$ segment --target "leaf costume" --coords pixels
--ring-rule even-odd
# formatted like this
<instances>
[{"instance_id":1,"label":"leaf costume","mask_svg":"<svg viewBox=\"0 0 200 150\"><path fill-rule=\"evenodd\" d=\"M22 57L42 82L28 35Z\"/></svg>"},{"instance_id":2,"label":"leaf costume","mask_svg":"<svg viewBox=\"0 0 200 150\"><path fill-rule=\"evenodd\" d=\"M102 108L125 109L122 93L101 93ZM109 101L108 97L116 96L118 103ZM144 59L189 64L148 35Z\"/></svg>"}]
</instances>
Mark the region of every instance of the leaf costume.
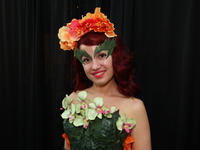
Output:
<instances>
[{"instance_id":1,"label":"leaf costume","mask_svg":"<svg viewBox=\"0 0 200 150\"><path fill-rule=\"evenodd\" d=\"M66 97L64 98L62 103L65 110L61 116L62 116L64 120L63 123L63 127L65 132L69 139L72 150L123 150L125 146L124 147L124 142L127 137L128 137L129 133L125 129L120 131L118 125L117 127L117 123L121 120L125 120L125 118L121 118L120 113L119 115L119 110L113 112L109 112L110 109L109 109L102 105L97 107L99 110L99 108L103 110L102 112L103 116L99 118L97 114L94 120L85 119L88 121L88 126L85 127L82 125L73 124L77 116L82 116L83 118L87 118L87 114L83 112L91 109L90 106L91 104L89 100L86 99L87 95L86 91L81 91L78 96L78 101L81 102L77 104L76 107L80 107L81 109L76 108L77 112L71 112L74 116L74 117L73 121L70 121L70 115L65 116L65 111L71 110L71 108L70 104L74 106L74 104L69 103L72 101L66 94ZM127 119L131 119L130 130L134 127L136 123L134 119L130 118ZM85 101L87 105L84 104L84 108L80 105L78 104L83 104Z\"/></svg>"}]
</instances>

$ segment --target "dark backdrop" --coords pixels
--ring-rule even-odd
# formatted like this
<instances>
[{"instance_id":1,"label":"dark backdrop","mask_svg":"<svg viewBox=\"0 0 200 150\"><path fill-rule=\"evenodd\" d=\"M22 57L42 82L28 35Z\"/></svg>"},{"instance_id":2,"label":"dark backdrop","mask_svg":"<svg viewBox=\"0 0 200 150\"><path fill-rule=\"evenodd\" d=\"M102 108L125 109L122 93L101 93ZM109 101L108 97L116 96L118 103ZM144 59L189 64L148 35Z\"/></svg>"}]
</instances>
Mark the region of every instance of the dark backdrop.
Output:
<instances>
[{"instance_id":1,"label":"dark backdrop","mask_svg":"<svg viewBox=\"0 0 200 150\"><path fill-rule=\"evenodd\" d=\"M115 25L117 34L121 36L129 48L135 53L136 67L136 76L143 92L138 96L145 102L151 126L152 140L153 150L196 150L199 148L200 130L200 115L199 111L200 103L200 78L199 67L200 63L199 59L200 53L200 35L199 28L200 0L0 0L0 91L0 121L0 132L1 140L0 149L33 150L61 150L63 145L62 132L62 121L60 114L61 102L66 93L72 93L71 81L73 79L71 66L73 57L73 51L62 51L59 47L57 35L58 29L74 18L79 18L89 12L93 12L96 6L102 7L102 10Z\"/></svg>"}]
</instances>

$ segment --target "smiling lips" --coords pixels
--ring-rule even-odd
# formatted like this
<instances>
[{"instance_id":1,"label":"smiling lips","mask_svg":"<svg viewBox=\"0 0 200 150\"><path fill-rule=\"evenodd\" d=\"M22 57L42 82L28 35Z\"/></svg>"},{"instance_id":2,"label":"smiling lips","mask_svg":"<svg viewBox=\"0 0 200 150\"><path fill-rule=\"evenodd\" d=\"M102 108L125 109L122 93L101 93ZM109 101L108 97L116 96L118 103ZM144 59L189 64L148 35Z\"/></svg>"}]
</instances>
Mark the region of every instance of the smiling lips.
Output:
<instances>
[{"instance_id":1,"label":"smiling lips","mask_svg":"<svg viewBox=\"0 0 200 150\"><path fill-rule=\"evenodd\" d=\"M104 75L105 71L98 71L93 73L94 77L99 78L100 78Z\"/></svg>"}]
</instances>

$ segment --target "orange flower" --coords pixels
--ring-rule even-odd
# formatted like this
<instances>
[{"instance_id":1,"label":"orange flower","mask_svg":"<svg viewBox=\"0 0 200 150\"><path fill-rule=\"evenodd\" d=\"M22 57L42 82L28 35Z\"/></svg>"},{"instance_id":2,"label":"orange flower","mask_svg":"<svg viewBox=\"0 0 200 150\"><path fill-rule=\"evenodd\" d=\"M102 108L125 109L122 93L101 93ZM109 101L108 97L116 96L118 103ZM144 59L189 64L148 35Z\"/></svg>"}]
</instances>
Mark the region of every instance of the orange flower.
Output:
<instances>
[{"instance_id":1,"label":"orange flower","mask_svg":"<svg viewBox=\"0 0 200 150\"><path fill-rule=\"evenodd\" d=\"M71 40L78 41L80 38L79 34L77 34L79 29L80 31L82 27L82 26L79 21L81 20L79 19L80 20L74 19L70 22L72 23L68 23L67 26L69 29L68 31L70 36L71 36Z\"/></svg>"},{"instance_id":2,"label":"orange flower","mask_svg":"<svg viewBox=\"0 0 200 150\"><path fill-rule=\"evenodd\" d=\"M77 48L77 42L73 41L74 42L70 42L64 41L65 42L61 41L58 43L60 44L60 48L64 50L70 50L75 48L76 46Z\"/></svg>"},{"instance_id":3,"label":"orange flower","mask_svg":"<svg viewBox=\"0 0 200 150\"><path fill-rule=\"evenodd\" d=\"M95 32L105 32L105 35L108 37L113 37L118 36L114 33L115 27L114 29L114 24L111 23L109 19L107 19L107 15L106 17L103 13L100 12L100 8L96 8L94 14L89 13L88 12L86 16L94 18L97 22L97 23L94 29Z\"/></svg>"},{"instance_id":4,"label":"orange flower","mask_svg":"<svg viewBox=\"0 0 200 150\"><path fill-rule=\"evenodd\" d=\"M130 133L125 140L124 143L124 150L131 150L131 146L133 142L134 144L134 139L135 138L131 137Z\"/></svg>"},{"instance_id":5,"label":"orange flower","mask_svg":"<svg viewBox=\"0 0 200 150\"><path fill-rule=\"evenodd\" d=\"M69 31L68 33L69 28L65 26L64 26L60 28L58 34L58 38L62 41L72 41L70 37Z\"/></svg>"},{"instance_id":6,"label":"orange flower","mask_svg":"<svg viewBox=\"0 0 200 150\"><path fill-rule=\"evenodd\" d=\"M83 32L80 32L80 36L82 36L92 30L94 29L92 28L94 28L96 24L96 20L92 19L94 18L88 18L86 15L85 18L84 16L80 22L82 26L82 28L79 28L81 29L79 30Z\"/></svg>"},{"instance_id":7,"label":"orange flower","mask_svg":"<svg viewBox=\"0 0 200 150\"><path fill-rule=\"evenodd\" d=\"M96 32L105 32L105 35L110 38L111 37L113 37L118 36L114 33L115 27L114 29L114 24L111 23L109 19L107 19L107 16L100 12L100 8L96 8L94 14L90 13L87 13L86 16L81 19L77 20L78 19L74 19L69 23L67 23L67 25L60 28L59 30L58 37L60 40L60 48L64 50L70 50L73 49L74 51L77 46L77 41L79 41L81 37L92 30Z\"/></svg>"},{"instance_id":8,"label":"orange flower","mask_svg":"<svg viewBox=\"0 0 200 150\"><path fill-rule=\"evenodd\" d=\"M66 139L67 144L70 145L70 142L68 137L66 133L63 133L62 136L65 140Z\"/></svg>"}]
</instances>

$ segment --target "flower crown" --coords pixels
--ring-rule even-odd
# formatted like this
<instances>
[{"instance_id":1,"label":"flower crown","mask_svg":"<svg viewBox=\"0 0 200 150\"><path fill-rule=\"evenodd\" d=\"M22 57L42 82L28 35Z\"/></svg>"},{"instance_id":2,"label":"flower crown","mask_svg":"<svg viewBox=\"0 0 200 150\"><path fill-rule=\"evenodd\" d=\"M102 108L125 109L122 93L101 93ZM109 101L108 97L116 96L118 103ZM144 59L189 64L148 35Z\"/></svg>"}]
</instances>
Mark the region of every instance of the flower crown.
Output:
<instances>
[{"instance_id":1,"label":"flower crown","mask_svg":"<svg viewBox=\"0 0 200 150\"><path fill-rule=\"evenodd\" d=\"M105 32L105 34L108 38L117 36L114 31L114 24L110 22L110 21L104 14L100 12L100 8L98 6L95 10L94 14L90 13L87 13L86 16L82 17L82 19L76 20L78 19L74 19L70 22L72 23L67 23L66 26L64 26L60 28L58 33L58 37L60 40L59 45L60 43L60 48L64 50L75 50L78 44L77 41L79 41L81 37L92 30L95 32Z\"/></svg>"}]
</instances>

